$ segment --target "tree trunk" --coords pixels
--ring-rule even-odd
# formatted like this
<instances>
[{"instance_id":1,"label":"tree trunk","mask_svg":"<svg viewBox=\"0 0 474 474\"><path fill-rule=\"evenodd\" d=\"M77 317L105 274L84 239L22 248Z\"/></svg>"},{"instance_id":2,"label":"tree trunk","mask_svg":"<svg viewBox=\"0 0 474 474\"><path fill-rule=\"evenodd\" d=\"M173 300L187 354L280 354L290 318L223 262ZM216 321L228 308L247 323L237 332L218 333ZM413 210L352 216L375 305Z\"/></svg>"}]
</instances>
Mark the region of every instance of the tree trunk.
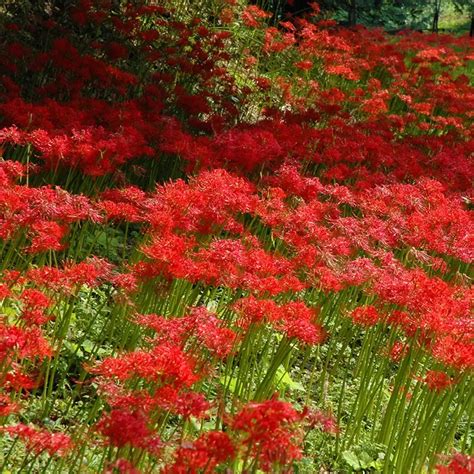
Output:
<instances>
[{"instance_id":1,"label":"tree trunk","mask_svg":"<svg viewBox=\"0 0 474 474\"><path fill-rule=\"evenodd\" d=\"M349 12L348 19L349 26L355 26L357 22L357 0L351 0L349 8Z\"/></svg>"},{"instance_id":2,"label":"tree trunk","mask_svg":"<svg viewBox=\"0 0 474 474\"><path fill-rule=\"evenodd\" d=\"M435 7L432 25L432 32L436 32L437 34L439 27L438 28L439 21L440 10L441 4L441 0L435 0Z\"/></svg>"},{"instance_id":3,"label":"tree trunk","mask_svg":"<svg viewBox=\"0 0 474 474\"><path fill-rule=\"evenodd\" d=\"M470 33L470 37L474 37L474 12L471 17Z\"/></svg>"}]
</instances>

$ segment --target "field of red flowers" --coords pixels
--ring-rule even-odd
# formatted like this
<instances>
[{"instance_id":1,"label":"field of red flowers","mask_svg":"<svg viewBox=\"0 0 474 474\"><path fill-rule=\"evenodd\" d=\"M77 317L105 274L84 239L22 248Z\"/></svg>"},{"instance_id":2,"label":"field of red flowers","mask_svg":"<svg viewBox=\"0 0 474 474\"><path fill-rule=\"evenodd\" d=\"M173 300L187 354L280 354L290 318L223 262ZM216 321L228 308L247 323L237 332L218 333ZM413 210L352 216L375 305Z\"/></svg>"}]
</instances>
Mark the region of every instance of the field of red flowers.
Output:
<instances>
[{"instance_id":1,"label":"field of red flowers","mask_svg":"<svg viewBox=\"0 0 474 474\"><path fill-rule=\"evenodd\" d=\"M473 182L474 58L472 38L412 32L389 35L380 30L339 28L319 15L316 3L312 15L272 26L264 10L232 0L138 2L134 1L80 0L77 7L51 12L6 8L0 15L0 342L0 473L304 473L355 472L468 474L474 472L473 299L471 262L474 256Z\"/></svg>"}]
</instances>

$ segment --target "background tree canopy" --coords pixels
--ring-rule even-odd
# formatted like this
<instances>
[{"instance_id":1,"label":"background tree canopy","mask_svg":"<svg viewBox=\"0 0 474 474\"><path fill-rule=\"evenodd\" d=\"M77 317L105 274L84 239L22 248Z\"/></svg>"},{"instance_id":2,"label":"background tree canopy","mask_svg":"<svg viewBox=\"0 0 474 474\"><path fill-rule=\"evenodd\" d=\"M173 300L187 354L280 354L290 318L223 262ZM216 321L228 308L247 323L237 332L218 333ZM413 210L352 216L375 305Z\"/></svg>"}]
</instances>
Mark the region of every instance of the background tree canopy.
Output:
<instances>
[{"instance_id":1,"label":"background tree canopy","mask_svg":"<svg viewBox=\"0 0 474 474\"><path fill-rule=\"evenodd\" d=\"M319 0L318 4L322 13L331 17L344 24L353 25L357 23L369 26L380 26L388 30L409 29L430 30L437 31L440 27L440 17L443 16L445 20L443 27L449 29L462 31L471 29L474 16L474 0L427 0L423 1L417 0ZM256 0L257 5L267 10L273 11L276 19L288 16L302 15L311 11L312 0Z\"/></svg>"},{"instance_id":2,"label":"background tree canopy","mask_svg":"<svg viewBox=\"0 0 474 474\"><path fill-rule=\"evenodd\" d=\"M273 23L289 17L302 16L312 11L315 4L323 16L334 19L340 24L346 26L352 26L359 24L371 27L381 27L389 31L396 31L407 29L430 31L446 30L457 33L469 32L472 37L474 33L474 0L318 0L249 0L249 3L257 5L266 11L273 13ZM44 0L38 1L24 0L20 2L6 0L4 8L17 14L21 12L40 17L61 16L79 2L72 0ZM121 0L111 1L112 9L120 9Z\"/></svg>"}]
</instances>

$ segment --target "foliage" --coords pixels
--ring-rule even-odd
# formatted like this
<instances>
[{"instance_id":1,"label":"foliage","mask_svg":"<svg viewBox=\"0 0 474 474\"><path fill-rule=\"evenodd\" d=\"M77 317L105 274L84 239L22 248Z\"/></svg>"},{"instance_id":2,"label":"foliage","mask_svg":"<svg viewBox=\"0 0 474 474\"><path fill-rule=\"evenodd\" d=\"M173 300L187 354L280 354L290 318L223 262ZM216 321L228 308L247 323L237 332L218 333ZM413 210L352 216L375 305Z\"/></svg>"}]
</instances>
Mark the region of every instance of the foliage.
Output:
<instances>
[{"instance_id":1,"label":"foliage","mask_svg":"<svg viewBox=\"0 0 474 474\"><path fill-rule=\"evenodd\" d=\"M289 16L293 17L302 16L311 13L313 4L317 3L319 11L325 16L335 19L341 24L350 25L361 24L373 27L382 27L390 31L396 31L404 29L431 30L434 26L432 21L436 21L436 29L439 21L448 10L454 10L458 16L471 15L472 5L471 0L437 0L422 2L415 0L322 0L318 2L312 2L308 0L294 0L290 1L282 0L269 1L265 0L258 0L256 3L263 8L273 12L275 21Z\"/></svg>"}]
</instances>

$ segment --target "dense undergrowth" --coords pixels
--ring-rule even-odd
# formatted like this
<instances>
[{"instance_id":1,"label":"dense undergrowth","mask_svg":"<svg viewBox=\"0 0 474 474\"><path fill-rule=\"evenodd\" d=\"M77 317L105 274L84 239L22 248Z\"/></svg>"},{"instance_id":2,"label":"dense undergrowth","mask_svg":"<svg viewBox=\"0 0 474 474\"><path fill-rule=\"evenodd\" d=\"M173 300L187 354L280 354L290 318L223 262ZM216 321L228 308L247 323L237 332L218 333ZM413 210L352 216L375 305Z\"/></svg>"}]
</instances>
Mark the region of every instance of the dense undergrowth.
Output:
<instances>
[{"instance_id":1,"label":"dense undergrowth","mask_svg":"<svg viewBox=\"0 0 474 474\"><path fill-rule=\"evenodd\" d=\"M409 32L393 35L362 28L342 29L318 16L317 5L309 17L268 27L266 12L238 1L115 2L83 0L74 7L52 12L37 3L24 10L11 5L1 12L0 87L0 237L1 265L0 370L1 472L113 473L312 472L473 473L473 331L470 263L474 253L472 208L474 91L472 42L467 38Z\"/></svg>"}]
</instances>

